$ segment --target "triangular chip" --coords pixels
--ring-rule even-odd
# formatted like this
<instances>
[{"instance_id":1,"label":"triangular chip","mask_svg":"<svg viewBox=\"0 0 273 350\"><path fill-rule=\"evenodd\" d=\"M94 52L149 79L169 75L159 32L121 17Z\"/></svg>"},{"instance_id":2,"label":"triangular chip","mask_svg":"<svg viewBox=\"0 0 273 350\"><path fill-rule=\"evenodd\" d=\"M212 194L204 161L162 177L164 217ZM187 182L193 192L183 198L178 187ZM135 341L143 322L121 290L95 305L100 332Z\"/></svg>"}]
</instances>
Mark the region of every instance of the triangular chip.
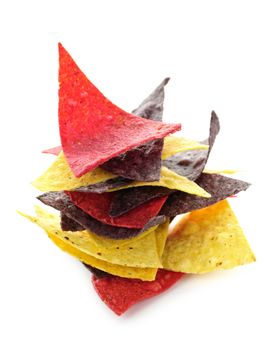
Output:
<instances>
[{"instance_id":1,"label":"triangular chip","mask_svg":"<svg viewBox=\"0 0 273 350\"><path fill-rule=\"evenodd\" d=\"M234 195L241 191L245 191L250 185L249 183L217 174L207 174L203 173L196 181L198 185L211 194L211 198L203 198L198 196L190 195L186 193L180 192L176 192L170 195L161 210L159 214L165 215L171 217L181 214L204 208L214 204L224 199Z\"/></svg>"},{"instance_id":2,"label":"triangular chip","mask_svg":"<svg viewBox=\"0 0 273 350\"><path fill-rule=\"evenodd\" d=\"M167 238L169 234L169 227L170 221L168 218L165 223L160 225L157 230L155 235L158 255L160 259L161 260L164 250Z\"/></svg>"},{"instance_id":3,"label":"triangular chip","mask_svg":"<svg viewBox=\"0 0 273 350\"><path fill-rule=\"evenodd\" d=\"M84 266L97 278L102 278L106 277L115 276L111 274L102 270L99 270L99 269L87 264L83 263Z\"/></svg>"},{"instance_id":4,"label":"triangular chip","mask_svg":"<svg viewBox=\"0 0 273 350\"><path fill-rule=\"evenodd\" d=\"M152 140L160 139L176 131L180 130L180 124L168 124L137 117L122 110L110 102L87 78L82 72L65 49L59 44L59 114L59 125L62 148L71 169L76 177L79 177L94 169L108 160Z\"/></svg>"},{"instance_id":5,"label":"triangular chip","mask_svg":"<svg viewBox=\"0 0 273 350\"><path fill-rule=\"evenodd\" d=\"M114 188L120 187L133 181L131 180L120 177L104 170L99 167L92 171L84 175L79 178L75 177L68 164L62 152L61 152L49 168L38 178L32 184L41 191L50 191L73 190L87 192L102 193ZM207 148L207 146L194 141L192 142L183 138L170 136L170 137L165 138L163 150L163 155L172 153L172 154L190 149L200 149Z\"/></svg>"},{"instance_id":6,"label":"triangular chip","mask_svg":"<svg viewBox=\"0 0 273 350\"><path fill-rule=\"evenodd\" d=\"M157 121L162 121L163 111L163 107L164 99L165 95L164 88L167 84L169 82L170 78L165 78L160 84L137 108L132 111L132 114L142 117L146 119Z\"/></svg>"},{"instance_id":7,"label":"triangular chip","mask_svg":"<svg viewBox=\"0 0 273 350\"><path fill-rule=\"evenodd\" d=\"M210 127L209 138L204 142L209 144L209 148L206 150L193 150L176 154L169 158L164 161L163 165L182 176L184 176L193 181L194 181L199 177L203 170L207 162L210 153L217 135L220 129L220 125L219 120L214 110L211 114Z\"/></svg>"},{"instance_id":8,"label":"triangular chip","mask_svg":"<svg viewBox=\"0 0 273 350\"><path fill-rule=\"evenodd\" d=\"M83 226L82 226L77 222L72 219L71 219L61 211L60 214L60 224L63 231L73 231L73 232L77 231L81 231L85 229Z\"/></svg>"},{"instance_id":9,"label":"triangular chip","mask_svg":"<svg viewBox=\"0 0 273 350\"><path fill-rule=\"evenodd\" d=\"M217 270L233 268L233 267L255 261L254 255L231 208L226 200L225 200L206 208L189 213L188 217L182 219L182 223L174 229L174 233L168 237L162 259L163 267L169 270L188 273L204 273Z\"/></svg>"},{"instance_id":10,"label":"triangular chip","mask_svg":"<svg viewBox=\"0 0 273 350\"><path fill-rule=\"evenodd\" d=\"M184 276L182 273L174 272L161 269L157 273L155 281L149 282L144 282L139 280L133 279L122 278L114 276L107 276L103 278L98 278L94 276L92 280L96 291L104 303L113 311L118 315L122 315L126 311L135 304L148 298L153 297L162 293L168 289Z\"/></svg>"},{"instance_id":11,"label":"triangular chip","mask_svg":"<svg viewBox=\"0 0 273 350\"><path fill-rule=\"evenodd\" d=\"M144 186L142 187L135 187L127 188L123 190L112 192L113 196L110 204L109 213L112 217L116 217L126 213L152 200L166 196L170 195L174 191L165 187L155 186Z\"/></svg>"},{"instance_id":12,"label":"triangular chip","mask_svg":"<svg viewBox=\"0 0 273 350\"><path fill-rule=\"evenodd\" d=\"M158 254L156 236L159 231L168 229L168 223L162 225L147 233L143 234L141 238L117 241L100 237L89 231L84 231L74 232L61 230L58 215L52 214L38 207L36 209L36 217L27 217L30 219L52 235L66 242L71 246L86 254L101 260L114 264L133 267L148 268L150 267L155 268L161 267L160 258ZM82 259L82 261L87 262Z\"/></svg>"},{"instance_id":13,"label":"triangular chip","mask_svg":"<svg viewBox=\"0 0 273 350\"><path fill-rule=\"evenodd\" d=\"M57 146L55 147L41 151L43 152L41 153L56 155L56 156L60 154L62 152L62 148L61 146Z\"/></svg>"},{"instance_id":14,"label":"triangular chip","mask_svg":"<svg viewBox=\"0 0 273 350\"><path fill-rule=\"evenodd\" d=\"M74 189L78 187L85 186L102 182L106 181L110 179L116 178L117 176L106 171L100 168L96 168L96 169L86 174L79 178L76 178L70 169L65 158L63 153L61 153L49 168L38 178L32 183L35 187L42 191L51 191L70 190Z\"/></svg>"},{"instance_id":15,"label":"triangular chip","mask_svg":"<svg viewBox=\"0 0 273 350\"><path fill-rule=\"evenodd\" d=\"M94 232L98 235L115 239L119 240L124 239L131 237L137 236L152 227L162 223L166 220L164 216L157 216L153 217L141 228L133 228L119 227L105 224L97 220L88 214L78 207L70 200L69 196L62 192L49 192L41 195L37 197L41 202L54 208L60 211L64 214L71 219L75 221L87 230Z\"/></svg>"},{"instance_id":16,"label":"triangular chip","mask_svg":"<svg viewBox=\"0 0 273 350\"><path fill-rule=\"evenodd\" d=\"M82 210L101 222L109 225L122 227L133 228L142 228L154 217L158 214L161 208L165 202L168 196L154 199L132 210L124 215L114 218L108 214L114 193L105 193L101 194L91 193L87 193L72 191L70 192L66 192L69 196L72 202L78 207L82 209Z\"/></svg>"},{"instance_id":17,"label":"triangular chip","mask_svg":"<svg viewBox=\"0 0 273 350\"><path fill-rule=\"evenodd\" d=\"M164 160L178 153L196 150L200 150L207 151L209 146L206 144L182 137L175 136L171 135L164 138L164 144L162 154L162 159Z\"/></svg>"},{"instance_id":18,"label":"triangular chip","mask_svg":"<svg viewBox=\"0 0 273 350\"><path fill-rule=\"evenodd\" d=\"M156 240L157 250L158 255L161 259L163 253L166 242L168 235L169 224L169 220L168 220L164 223L166 224L161 225L161 229L158 229L155 236ZM98 278L102 278L108 276L112 276L113 274L114 273L111 274L102 270L97 269L99 268L83 263L88 269L91 272ZM149 271L153 270L156 271L156 269L149 268L145 268L141 270L145 270ZM136 277L132 276L128 278L138 278L140 277ZM111 242L112 245L116 244L116 242ZM143 235L139 236L139 238L143 237L144 234L143 232ZM140 278L143 280L148 280L146 279ZM133 238L136 239L138 238Z\"/></svg>"},{"instance_id":19,"label":"triangular chip","mask_svg":"<svg viewBox=\"0 0 273 350\"><path fill-rule=\"evenodd\" d=\"M108 262L94 257L90 255L83 252L65 238L65 240L57 235L54 231L55 227L51 227L46 229L45 230L50 238L59 248L88 265L90 265L98 269L106 272L110 274L115 275L122 277L129 278L136 278L140 279L144 281L153 281L156 275L157 269L153 268L140 268L130 267L114 264ZM36 223L36 218L20 212L18 213Z\"/></svg>"},{"instance_id":20,"label":"triangular chip","mask_svg":"<svg viewBox=\"0 0 273 350\"><path fill-rule=\"evenodd\" d=\"M203 197L208 198L210 197L210 194L203 189L194 182L190 180L183 176L181 176L165 167L161 167L161 176L159 181L151 182L138 182L136 181L124 186L116 188L110 191L122 190L126 188L146 186L159 186L169 188L169 189L181 191Z\"/></svg>"},{"instance_id":21,"label":"triangular chip","mask_svg":"<svg viewBox=\"0 0 273 350\"><path fill-rule=\"evenodd\" d=\"M112 179L111 179L91 185L79 187L74 189L75 191L87 193L104 193L114 189L117 188L127 185L133 182L133 180L122 178L124 177L117 177Z\"/></svg>"}]
</instances>

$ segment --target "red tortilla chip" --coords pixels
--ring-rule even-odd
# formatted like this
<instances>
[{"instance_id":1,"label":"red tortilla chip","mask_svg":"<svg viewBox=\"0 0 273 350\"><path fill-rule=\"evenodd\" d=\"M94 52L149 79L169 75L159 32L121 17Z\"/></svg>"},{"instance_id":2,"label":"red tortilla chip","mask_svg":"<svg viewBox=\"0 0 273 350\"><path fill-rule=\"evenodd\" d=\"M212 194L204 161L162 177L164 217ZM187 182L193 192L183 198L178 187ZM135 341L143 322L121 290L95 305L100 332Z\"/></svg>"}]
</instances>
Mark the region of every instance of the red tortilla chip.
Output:
<instances>
[{"instance_id":1,"label":"red tortilla chip","mask_svg":"<svg viewBox=\"0 0 273 350\"><path fill-rule=\"evenodd\" d=\"M42 153L56 155L56 156L62 151L62 147L61 146L58 146L48 149L42 151Z\"/></svg>"},{"instance_id":2,"label":"red tortilla chip","mask_svg":"<svg viewBox=\"0 0 273 350\"><path fill-rule=\"evenodd\" d=\"M154 199L130 211L125 214L118 217L113 218L108 214L110 209L112 199L115 194L113 193L105 193L101 194L93 193L87 193L72 191L67 191L66 194L68 194L73 203L82 210L101 222L109 225L122 227L133 228L143 228L147 223L151 219L157 215L165 202L168 196Z\"/></svg>"},{"instance_id":3,"label":"red tortilla chip","mask_svg":"<svg viewBox=\"0 0 273 350\"><path fill-rule=\"evenodd\" d=\"M59 43L59 81L60 85L59 92L59 125L61 141L63 150L70 167L77 178L92 170L110 159L128 151L149 141L162 138L171 133L180 130L180 124L168 124L156 121L148 120L128 113L122 110L109 101L87 78L81 71L66 50Z\"/></svg>"},{"instance_id":4,"label":"red tortilla chip","mask_svg":"<svg viewBox=\"0 0 273 350\"><path fill-rule=\"evenodd\" d=\"M104 303L118 315L121 315L129 309L133 305L145 299L153 297L165 291L178 281L184 274L183 273L175 272L159 269L157 273L155 281L144 281L113 276L102 278L92 277L93 284L96 291Z\"/></svg>"}]
</instances>

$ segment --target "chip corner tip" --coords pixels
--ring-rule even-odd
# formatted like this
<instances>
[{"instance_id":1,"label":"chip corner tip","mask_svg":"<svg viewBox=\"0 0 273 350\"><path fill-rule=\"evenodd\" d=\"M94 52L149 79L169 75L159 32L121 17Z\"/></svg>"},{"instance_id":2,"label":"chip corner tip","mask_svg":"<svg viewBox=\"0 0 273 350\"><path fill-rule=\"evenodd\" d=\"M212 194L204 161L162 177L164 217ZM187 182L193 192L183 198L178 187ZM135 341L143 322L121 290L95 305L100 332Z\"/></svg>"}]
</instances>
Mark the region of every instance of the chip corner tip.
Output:
<instances>
[{"instance_id":1,"label":"chip corner tip","mask_svg":"<svg viewBox=\"0 0 273 350\"><path fill-rule=\"evenodd\" d=\"M204 190L203 195L199 197L209 198L213 197L212 196L210 193Z\"/></svg>"},{"instance_id":2,"label":"chip corner tip","mask_svg":"<svg viewBox=\"0 0 273 350\"><path fill-rule=\"evenodd\" d=\"M116 316L121 317L124 315L127 310L122 311L118 310L115 310L111 308L111 309L114 313Z\"/></svg>"},{"instance_id":3,"label":"chip corner tip","mask_svg":"<svg viewBox=\"0 0 273 350\"><path fill-rule=\"evenodd\" d=\"M20 210L16 209L16 213L21 216L30 220L31 221L35 220L34 219L31 215L25 213Z\"/></svg>"},{"instance_id":4,"label":"chip corner tip","mask_svg":"<svg viewBox=\"0 0 273 350\"><path fill-rule=\"evenodd\" d=\"M167 85L171 78L172 77L166 76L168 77L164 78L163 82L162 82L164 86Z\"/></svg>"}]
</instances>

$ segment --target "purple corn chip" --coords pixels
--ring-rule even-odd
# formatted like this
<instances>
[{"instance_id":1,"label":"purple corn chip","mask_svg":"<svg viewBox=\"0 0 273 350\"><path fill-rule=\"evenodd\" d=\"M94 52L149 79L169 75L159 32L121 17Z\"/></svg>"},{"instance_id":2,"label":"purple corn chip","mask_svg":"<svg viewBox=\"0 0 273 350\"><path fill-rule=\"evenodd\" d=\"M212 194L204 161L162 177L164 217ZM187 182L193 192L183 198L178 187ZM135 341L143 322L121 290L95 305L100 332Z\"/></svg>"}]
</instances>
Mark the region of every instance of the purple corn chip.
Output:
<instances>
[{"instance_id":1,"label":"purple corn chip","mask_svg":"<svg viewBox=\"0 0 273 350\"><path fill-rule=\"evenodd\" d=\"M90 265L83 263L83 264L95 277L99 279L102 278L108 277L112 277L113 275L104 271L98 269Z\"/></svg>"},{"instance_id":2,"label":"purple corn chip","mask_svg":"<svg viewBox=\"0 0 273 350\"><path fill-rule=\"evenodd\" d=\"M126 179L121 177L117 177L117 178L110 179L106 181L101 182L91 185L87 186L83 186L76 189L73 191L82 192L102 193L103 193L115 188L121 187L131 183L133 180Z\"/></svg>"},{"instance_id":3,"label":"purple corn chip","mask_svg":"<svg viewBox=\"0 0 273 350\"><path fill-rule=\"evenodd\" d=\"M80 231L84 230L84 227L83 227L75 221L71 219L67 216L61 211L60 213L61 227L63 231L71 231L73 232Z\"/></svg>"},{"instance_id":4,"label":"purple corn chip","mask_svg":"<svg viewBox=\"0 0 273 350\"><path fill-rule=\"evenodd\" d=\"M215 140L220 128L219 120L214 110L211 114L210 127L210 131L208 140L202 142L209 145L208 150L195 150L183 152L177 154L163 161L163 165L182 176L184 176L193 181L195 181L200 175L204 169Z\"/></svg>"},{"instance_id":5,"label":"purple corn chip","mask_svg":"<svg viewBox=\"0 0 273 350\"><path fill-rule=\"evenodd\" d=\"M109 213L112 217L116 217L126 213L131 210L153 199L162 197L174 192L174 191L164 187L156 186L144 186L142 187L134 187L117 191L114 194L111 204L110 208Z\"/></svg>"},{"instance_id":6,"label":"purple corn chip","mask_svg":"<svg viewBox=\"0 0 273 350\"><path fill-rule=\"evenodd\" d=\"M161 215L165 215L171 217L181 214L193 211L199 209L207 207L216 203L228 197L236 194L241 191L245 191L250 185L249 183L217 174L210 174L202 173L200 177L197 179L196 183L212 195L210 198L205 198L193 195L188 194L183 192L176 192L171 194L163 206L160 212Z\"/></svg>"}]
</instances>

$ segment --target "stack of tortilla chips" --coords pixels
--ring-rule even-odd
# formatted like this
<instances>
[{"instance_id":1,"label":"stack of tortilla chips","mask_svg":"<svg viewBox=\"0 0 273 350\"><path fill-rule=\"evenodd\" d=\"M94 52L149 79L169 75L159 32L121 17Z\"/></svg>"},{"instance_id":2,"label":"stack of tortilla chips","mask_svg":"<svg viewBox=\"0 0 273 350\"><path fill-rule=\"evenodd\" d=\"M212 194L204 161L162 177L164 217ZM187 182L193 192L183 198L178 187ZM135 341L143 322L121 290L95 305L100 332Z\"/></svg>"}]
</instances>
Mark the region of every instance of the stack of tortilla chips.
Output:
<instances>
[{"instance_id":1,"label":"stack of tortilla chips","mask_svg":"<svg viewBox=\"0 0 273 350\"><path fill-rule=\"evenodd\" d=\"M109 101L86 77L63 47L59 45L60 64L59 73L59 123L61 146L45 151L57 155L56 161L32 184L44 193L37 197L41 202L57 210L57 215L37 205L35 217L23 214L44 229L52 241L64 251L79 259L92 273L93 284L100 297L119 316L137 302L163 292L188 273L195 274L230 268L254 261L254 256L226 199L249 187L248 183L221 175L203 171L219 130L219 119L212 111L208 139L201 143L171 134L181 129L180 124L162 123L164 88L169 79L165 79L131 114L122 110ZM187 213L175 227L170 235L169 223L176 215Z\"/></svg>"}]
</instances>

